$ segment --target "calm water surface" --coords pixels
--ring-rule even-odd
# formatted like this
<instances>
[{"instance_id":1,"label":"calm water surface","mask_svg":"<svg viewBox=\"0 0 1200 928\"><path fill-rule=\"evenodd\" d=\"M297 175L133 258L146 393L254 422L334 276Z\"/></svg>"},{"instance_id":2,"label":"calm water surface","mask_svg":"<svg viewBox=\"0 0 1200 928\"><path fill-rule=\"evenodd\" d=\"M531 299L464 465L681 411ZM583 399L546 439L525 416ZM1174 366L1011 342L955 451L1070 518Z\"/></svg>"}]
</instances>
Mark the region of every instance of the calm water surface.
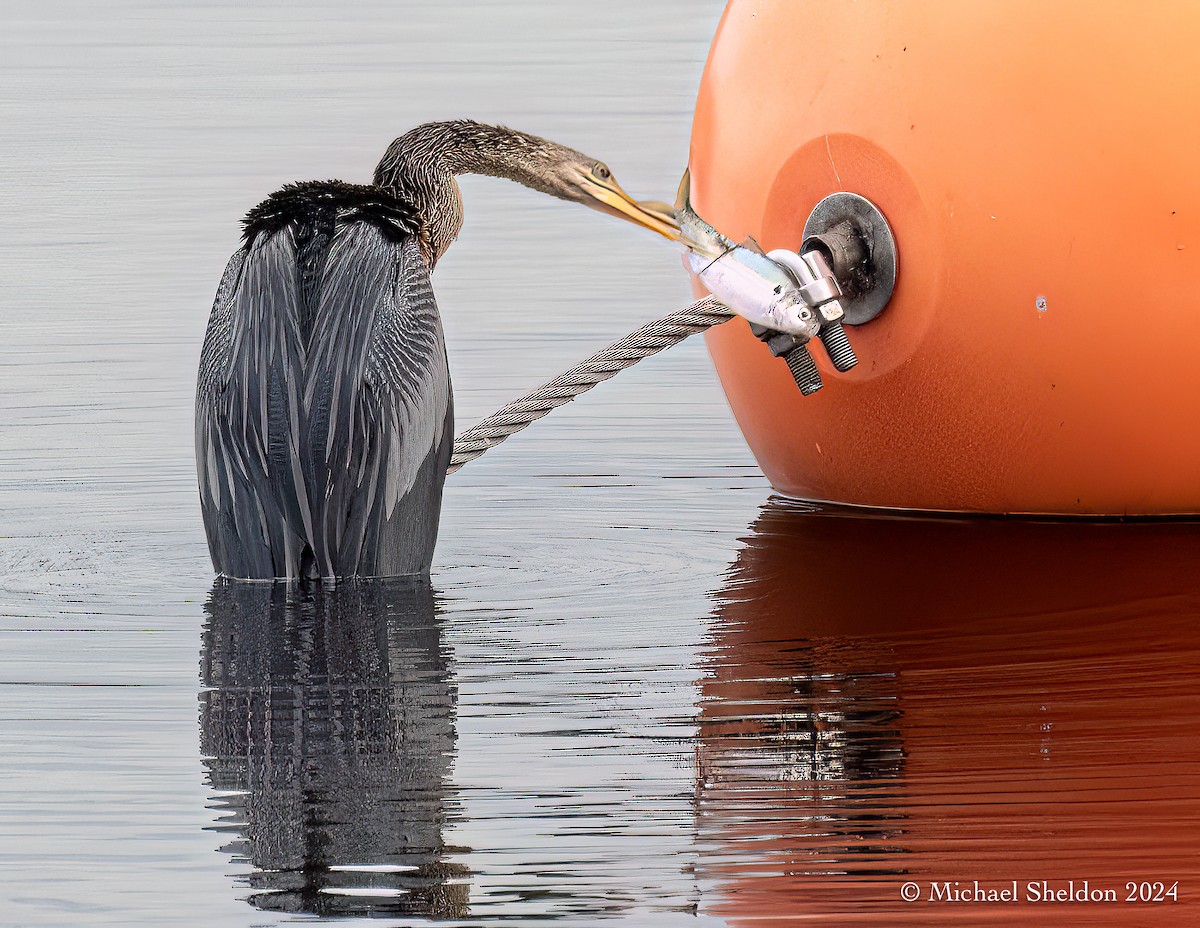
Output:
<instances>
[{"instance_id":1,"label":"calm water surface","mask_svg":"<svg viewBox=\"0 0 1200 928\"><path fill-rule=\"evenodd\" d=\"M240 5L13 3L0 38L4 269L0 290L0 925L278 925L322 916L379 923L732 925L817 919L819 924L1185 924L1197 919L1200 535L1194 527L933 522L845 518L774 500L729 417L699 340L621 376L451 478L432 584L364 583L326 592L214 583L200 526L191 449L192 379L209 302L246 208L284 181L317 176L364 180L391 137L423 119L473 115L548 135L607 160L634 194L669 199L684 164L694 91L720 9L717 3ZM460 423L466 424L643 321L689 299L673 249L630 227L487 178L466 178L467 228L434 277L448 332ZM1179 881L1179 903L956 906L900 900L902 883L1074 881L1125 893L1125 881Z\"/></svg>"}]
</instances>

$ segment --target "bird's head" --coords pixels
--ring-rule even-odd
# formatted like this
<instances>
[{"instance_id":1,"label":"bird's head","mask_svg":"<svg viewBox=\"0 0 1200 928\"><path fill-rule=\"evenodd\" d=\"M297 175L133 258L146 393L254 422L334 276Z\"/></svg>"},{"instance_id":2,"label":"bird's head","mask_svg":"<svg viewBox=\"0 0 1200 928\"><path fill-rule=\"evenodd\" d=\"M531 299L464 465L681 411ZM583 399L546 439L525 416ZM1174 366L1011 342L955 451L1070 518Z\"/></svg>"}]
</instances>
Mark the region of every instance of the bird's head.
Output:
<instances>
[{"instance_id":1,"label":"bird's head","mask_svg":"<svg viewBox=\"0 0 1200 928\"><path fill-rule=\"evenodd\" d=\"M483 174L512 180L532 189L630 221L676 242L681 236L672 208L661 203L637 202L620 187L607 165L574 149L518 130L463 119L420 125L394 141L375 170L375 182L415 202L432 231L434 260L451 243L461 223L461 206L453 176L461 174Z\"/></svg>"},{"instance_id":2,"label":"bird's head","mask_svg":"<svg viewBox=\"0 0 1200 928\"><path fill-rule=\"evenodd\" d=\"M623 190L606 164L575 151L565 148L547 159L539 176L544 192L626 220L651 230L673 241L680 241L680 229L671 209L664 204L651 202L638 202Z\"/></svg>"}]
</instances>

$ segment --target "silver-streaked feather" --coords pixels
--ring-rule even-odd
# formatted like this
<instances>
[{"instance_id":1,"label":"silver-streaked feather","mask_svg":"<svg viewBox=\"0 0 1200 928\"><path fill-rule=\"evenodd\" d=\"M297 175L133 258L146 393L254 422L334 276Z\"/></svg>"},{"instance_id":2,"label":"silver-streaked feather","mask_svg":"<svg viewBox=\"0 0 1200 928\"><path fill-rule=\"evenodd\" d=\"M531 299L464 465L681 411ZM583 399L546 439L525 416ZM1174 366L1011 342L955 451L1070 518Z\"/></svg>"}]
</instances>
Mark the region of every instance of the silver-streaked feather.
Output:
<instances>
[{"instance_id":1,"label":"silver-streaked feather","mask_svg":"<svg viewBox=\"0 0 1200 928\"><path fill-rule=\"evenodd\" d=\"M427 269L415 238L394 244L369 225L359 224L341 229L330 248L305 385L304 410L311 424L307 453L314 466L312 482L316 520L313 548L323 575L393 575L426 571L436 535L441 489L452 440L452 398L443 335ZM338 311L346 305L363 307L362 313Z\"/></svg>"},{"instance_id":2,"label":"silver-streaked feather","mask_svg":"<svg viewBox=\"0 0 1200 928\"><path fill-rule=\"evenodd\" d=\"M302 319L305 304L294 228L257 236L230 261L212 312L201 360L196 416L197 460L210 550L219 573L241 578L418 574L428 570L437 531L441 491L453 430L449 374L440 322L425 263L414 235L389 236L369 222L339 218L323 260L307 340Z\"/></svg>"}]
</instances>

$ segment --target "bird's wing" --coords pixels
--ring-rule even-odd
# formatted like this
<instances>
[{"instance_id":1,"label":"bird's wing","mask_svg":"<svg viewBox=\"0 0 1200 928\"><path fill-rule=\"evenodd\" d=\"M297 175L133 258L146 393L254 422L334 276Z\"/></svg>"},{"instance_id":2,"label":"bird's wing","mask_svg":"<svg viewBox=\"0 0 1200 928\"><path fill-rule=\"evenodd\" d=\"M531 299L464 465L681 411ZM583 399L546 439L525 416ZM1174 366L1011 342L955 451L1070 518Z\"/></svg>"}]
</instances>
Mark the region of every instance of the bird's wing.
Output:
<instances>
[{"instance_id":1,"label":"bird's wing","mask_svg":"<svg viewBox=\"0 0 1200 928\"><path fill-rule=\"evenodd\" d=\"M327 255L313 333L304 401L310 427L309 450L316 464L311 485L315 517L314 551L323 574L335 567L337 573L389 574L427 570L440 511L440 496L452 440L452 409L448 368L441 325L426 265L414 236L391 237L369 222L340 223Z\"/></svg>"},{"instance_id":2,"label":"bird's wing","mask_svg":"<svg viewBox=\"0 0 1200 928\"><path fill-rule=\"evenodd\" d=\"M306 538L311 536L311 515L299 453L303 433L301 405L305 351L297 323L302 302L302 289L296 264L294 236L288 230L258 237L232 257L219 288L207 330L198 379L196 411L196 449L202 508L214 563L219 573L241 578L298 577Z\"/></svg>"}]
</instances>

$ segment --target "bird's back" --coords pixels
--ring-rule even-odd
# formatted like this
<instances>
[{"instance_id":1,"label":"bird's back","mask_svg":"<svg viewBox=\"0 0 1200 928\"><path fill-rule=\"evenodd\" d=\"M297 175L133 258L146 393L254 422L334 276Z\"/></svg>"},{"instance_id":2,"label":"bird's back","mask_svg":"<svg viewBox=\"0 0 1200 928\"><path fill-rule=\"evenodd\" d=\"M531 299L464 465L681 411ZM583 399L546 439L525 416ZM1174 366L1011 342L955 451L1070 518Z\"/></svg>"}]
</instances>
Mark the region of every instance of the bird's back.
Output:
<instances>
[{"instance_id":1,"label":"bird's back","mask_svg":"<svg viewBox=\"0 0 1200 928\"><path fill-rule=\"evenodd\" d=\"M328 182L291 185L272 195L247 215L244 247L233 256L217 293L202 354L197 396L197 456L203 514L214 564L220 574L247 578L413 574L428 571L436 536L444 474L452 443L452 404L442 331L418 237L420 220L413 208L379 188Z\"/></svg>"}]
</instances>

